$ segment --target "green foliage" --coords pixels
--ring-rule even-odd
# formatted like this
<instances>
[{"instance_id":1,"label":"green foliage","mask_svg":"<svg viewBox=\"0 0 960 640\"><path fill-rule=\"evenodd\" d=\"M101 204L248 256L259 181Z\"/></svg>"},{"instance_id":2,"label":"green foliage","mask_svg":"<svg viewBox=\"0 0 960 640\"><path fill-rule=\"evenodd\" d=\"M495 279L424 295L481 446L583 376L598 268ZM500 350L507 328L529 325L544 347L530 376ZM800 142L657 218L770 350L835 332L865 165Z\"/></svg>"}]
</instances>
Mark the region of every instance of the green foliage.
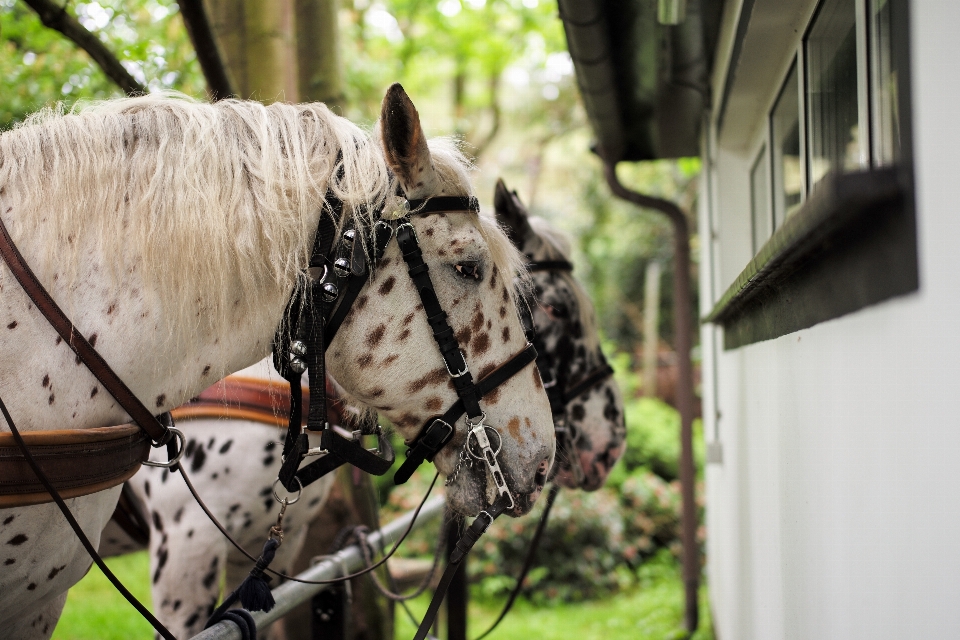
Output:
<instances>
[{"instance_id":1,"label":"green foliage","mask_svg":"<svg viewBox=\"0 0 960 640\"><path fill-rule=\"evenodd\" d=\"M36 14L22 2L0 0L0 129L9 128L28 114L46 105L62 102L69 106L81 99L103 99L120 96L122 92L102 72L82 50L59 33L43 26ZM204 95L205 84L174 0L141 0L137 2L124 2L120 0L102 0L98 2L69 3L68 8L84 26L97 35L118 58L135 78L153 90L176 90L198 96Z\"/></svg>"}]
</instances>

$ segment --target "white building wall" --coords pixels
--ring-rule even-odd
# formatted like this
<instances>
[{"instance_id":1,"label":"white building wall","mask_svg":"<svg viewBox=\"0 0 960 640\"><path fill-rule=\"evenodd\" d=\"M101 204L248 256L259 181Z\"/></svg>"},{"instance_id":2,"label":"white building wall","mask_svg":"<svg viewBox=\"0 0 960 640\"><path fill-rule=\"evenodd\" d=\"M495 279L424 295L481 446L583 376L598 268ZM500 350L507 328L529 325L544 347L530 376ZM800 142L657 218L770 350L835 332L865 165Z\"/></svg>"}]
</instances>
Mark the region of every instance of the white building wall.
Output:
<instances>
[{"instance_id":1,"label":"white building wall","mask_svg":"<svg viewBox=\"0 0 960 640\"><path fill-rule=\"evenodd\" d=\"M720 331L709 325L702 328L706 435L722 444L722 463L707 465L708 576L717 632L720 640L960 638L960 255L960 1L911 0L912 89L920 290L780 338L726 351L713 339ZM743 248L749 245L749 162L720 150L714 155L713 193L704 194L715 210L701 210L700 230L719 225L719 242L704 244L702 282L720 281L719 291L703 291L705 310L748 262Z\"/></svg>"}]
</instances>

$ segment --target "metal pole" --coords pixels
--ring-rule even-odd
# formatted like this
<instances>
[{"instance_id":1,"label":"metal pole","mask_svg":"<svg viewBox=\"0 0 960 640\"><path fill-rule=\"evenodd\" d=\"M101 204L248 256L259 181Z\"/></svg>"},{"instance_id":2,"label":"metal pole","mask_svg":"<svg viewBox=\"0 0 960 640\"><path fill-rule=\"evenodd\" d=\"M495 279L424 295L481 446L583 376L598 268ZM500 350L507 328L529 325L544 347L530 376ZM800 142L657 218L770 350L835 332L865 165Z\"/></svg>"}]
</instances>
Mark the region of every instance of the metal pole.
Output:
<instances>
[{"instance_id":1,"label":"metal pole","mask_svg":"<svg viewBox=\"0 0 960 640\"><path fill-rule=\"evenodd\" d=\"M329 586L308 584L288 581L272 591L276 604L270 612L256 612L252 614L258 628L262 628L282 617L298 605ZM296 577L306 580L330 580L347 573L357 571L364 567L364 561L358 546L353 545L342 550L326 560L301 573ZM372 548L383 548L393 544L403 533L409 525L414 513L409 512L367 536ZM240 630L233 622L223 621L193 637L193 640L242 640ZM444 498L436 497L429 500L421 511L416 524L420 525L441 515L444 509Z\"/></svg>"}]
</instances>

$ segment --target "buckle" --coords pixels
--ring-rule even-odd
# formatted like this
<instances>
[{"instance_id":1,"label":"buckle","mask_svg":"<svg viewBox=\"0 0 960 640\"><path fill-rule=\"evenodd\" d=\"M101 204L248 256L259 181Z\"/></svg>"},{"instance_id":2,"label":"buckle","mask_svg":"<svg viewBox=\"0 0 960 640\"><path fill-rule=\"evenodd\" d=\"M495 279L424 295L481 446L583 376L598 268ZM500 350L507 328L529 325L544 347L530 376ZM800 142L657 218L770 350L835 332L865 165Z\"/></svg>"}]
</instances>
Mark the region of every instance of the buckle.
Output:
<instances>
[{"instance_id":1,"label":"buckle","mask_svg":"<svg viewBox=\"0 0 960 640\"><path fill-rule=\"evenodd\" d=\"M445 358L443 358L444 364L447 371L449 375L453 378L458 378L463 376L469 373L469 369L464 355L462 350L457 349L460 355L463 362L463 368L461 371L454 373L450 368Z\"/></svg>"},{"instance_id":2,"label":"buckle","mask_svg":"<svg viewBox=\"0 0 960 640\"><path fill-rule=\"evenodd\" d=\"M426 459L432 460L432 456L436 454L452 437L455 430L453 426L440 418L435 418L424 434L417 446L422 446L431 452L431 456Z\"/></svg>"}]
</instances>

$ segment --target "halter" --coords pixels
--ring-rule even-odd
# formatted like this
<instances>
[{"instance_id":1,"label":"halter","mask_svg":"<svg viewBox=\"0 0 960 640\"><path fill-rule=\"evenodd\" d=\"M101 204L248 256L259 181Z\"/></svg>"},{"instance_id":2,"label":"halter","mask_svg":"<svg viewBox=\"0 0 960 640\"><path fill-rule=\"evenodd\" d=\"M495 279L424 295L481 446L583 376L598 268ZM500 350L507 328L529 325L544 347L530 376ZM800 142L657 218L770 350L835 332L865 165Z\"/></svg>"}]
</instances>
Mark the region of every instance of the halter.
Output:
<instances>
[{"instance_id":1,"label":"halter","mask_svg":"<svg viewBox=\"0 0 960 640\"><path fill-rule=\"evenodd\" d=\"M383 475L393 463L394 453L380 425L365 424L348 439L331 430L326 419L325 372L325 352L369 277L370 269L357 229L350 223L337 239L335 225L343 215L343 202L328 193L327 215L321 216L310 261L307 284L296 289L287 306L288 325L279 327L274 344L274 365L291 386L291 412L279 480L288 491L295 491L347 462L374 475ZM447 196L410 200L398 195L397 220L383 220L383 207L376 212L376 221L366 243L372 247L371 262L376 265L395 236L458 399L443 415L430 419L413 442L407 458L394 478L401 484L422 461L431 460L454 436L456 422L466 413L469 429L466 447L476 444L507 510L514 508L514 501L490 442L492 436L499 442L499 434L485 423L479 401L537 359L537 351L531 343L481 380L475 383L459 344L437 296L410 217L441 212L479 213L479 205L475 197ZM306 426L300 428L300 379L304 371L310 371L310 409ZM376 434L379 442L375 452L364 448L360 438L368 434ZM320 431L320 447L310 450L306 431ZM316 454L321 458L299 469L303 459Z\"/></svg>"}]
</instances>

